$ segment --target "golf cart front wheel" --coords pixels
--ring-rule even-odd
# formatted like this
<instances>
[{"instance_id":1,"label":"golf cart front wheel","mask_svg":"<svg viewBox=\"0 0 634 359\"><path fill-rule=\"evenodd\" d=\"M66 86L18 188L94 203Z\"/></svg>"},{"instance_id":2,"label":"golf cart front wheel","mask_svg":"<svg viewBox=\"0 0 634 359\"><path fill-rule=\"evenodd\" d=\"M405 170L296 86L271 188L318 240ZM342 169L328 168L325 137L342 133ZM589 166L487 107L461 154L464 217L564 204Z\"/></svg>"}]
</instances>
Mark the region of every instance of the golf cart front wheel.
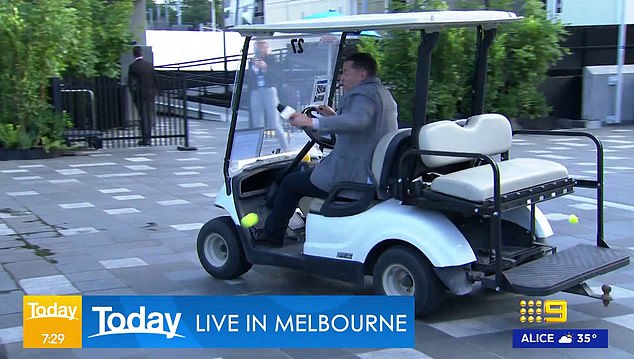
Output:
<instances>
[{"instance_id":1,"label":"golf cart front wheel","mask_svg":"<svg viewBox=\"0 0 634 359\"><path fill-rule=\"evenodd\" d=\"M201 229L198 235L197 242L197 251L200 262L206 271L215 278L220 279L235 279L248 271L252 266L246 259L239 237L236 227L230 217L225 216L213 219L207 222Z\"/></svg>"},{"instance_id":2,"label":"golf cart front wheel","mask_svg":"<svg viewBox=\"0 0 634 359\"><path fill-rule=\"evenodd\" d=\"M379 258L374 267L373 274L374 289L377 294L405 296L414 296L416 316L423 316L432 313L440 306L443 293L442 285L426 258L414 249L404 246L396 246L386 250Z\"/></svg>"}]
</instances>

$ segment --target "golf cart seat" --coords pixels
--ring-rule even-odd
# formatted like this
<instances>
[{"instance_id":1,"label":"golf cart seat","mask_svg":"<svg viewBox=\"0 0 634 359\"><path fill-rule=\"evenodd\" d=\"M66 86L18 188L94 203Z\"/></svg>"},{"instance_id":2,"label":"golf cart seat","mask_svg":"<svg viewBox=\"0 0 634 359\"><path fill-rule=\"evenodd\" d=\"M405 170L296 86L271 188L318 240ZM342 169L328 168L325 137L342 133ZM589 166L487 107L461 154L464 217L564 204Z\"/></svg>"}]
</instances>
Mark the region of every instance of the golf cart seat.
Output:
<instances>
[{"instance_id":1,"label":"golf cart seat","mask_svg":"<svg viewBox=\"0 0 634 359\"><path fill-rule=\"evenodd\" d=\"M375 195L378 200L384 200L393 196L391 189L397 176L398 162L400 155L408 149L411 132L411 128L405 128L385 134L375 147L371 167L372 173L377 185L369 185L350 183L337 184L333 189L328 199L312 198L310 202L309 211L327 216L344 216L358 214L370 208L375 202ZM331 202L333 196L338 197L336 201L331 204L324 206L325 202Z\"/></svg>"},{"instance_id":2,"label":"golf cart seat","mask_svg":"<svg viewBox=\"0 0 634 359\"><path fill-rule=\"evenodd\" d=\"M452 121L441 121L422 126L418 139L420 149L453 152L478 153L489 155L497 155L509 151L512 141L512 130L507 118L498 114L483 114L470 117L463 128ZM569 178L566 167L553 161L531 158L517 158L497 162L500 174L500 191L503 200L528 190L531 194L541 191L546 192L554 186L571 185L573 180ZM477 203L491 201L494 196L494 178L491 166L482 165L439 176L432 181L429 189L435 193ZM422 154L420 159L426 168L431 169L467 160L467 158Z\"/></svg>"}]
</instances>

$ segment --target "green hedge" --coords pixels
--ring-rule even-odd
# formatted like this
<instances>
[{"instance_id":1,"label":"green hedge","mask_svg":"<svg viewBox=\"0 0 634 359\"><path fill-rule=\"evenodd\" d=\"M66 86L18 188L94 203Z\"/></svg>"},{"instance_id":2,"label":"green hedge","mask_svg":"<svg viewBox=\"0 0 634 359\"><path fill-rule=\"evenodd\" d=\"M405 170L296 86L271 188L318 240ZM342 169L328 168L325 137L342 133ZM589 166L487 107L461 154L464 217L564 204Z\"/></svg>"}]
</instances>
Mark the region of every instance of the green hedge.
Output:
<instances>
[{"instance_id":1,"label":"green hedge","mask_svg":"<svg viewBox=\"0 0 634 359\"><path fill-rule=\"evenodd\" d=\"M78 76L104 75L113 77L119 75L119 59L122 52L126 51L131 37L129 26L134 4L133 0L121 1L95 0L0 0L0 77L0 147L10 148L29 148L33 146L43 146L47 148L61 146L61 138L65 123L63 117L52 114L48 91L51 78L67 74Z\"/></svg>"},{"instance_id":2,"label":"green hedge","mask_svg":"<svg viewBox=\"0 0 634 359\"><path fill-rule=\"evenodd\" d=\"M503 113L510 118L533 118L545 116L550 110L538 86L546 79L547 69L568 51L560 45L566 34L563 24L548 19L543 2L538 0L526 0L519 14L526 18L520 22L499 26L495 40L489 52L487 90L485 97L485 111ZM453 118L470 114L472 81L475 64L476 30L463 28L443 30L432 56L431 80L427 112L429 120ZM412 31L395 31L387 33L381 40L363 38L358 50L373 53L379 62L380 76L385 83L390 85L399 106L400 121L411 122L412 116L416 62L419 33ZM423 1L419 7L403 6L395 11L424 11L449 9L445 1ZM513 2L506 0L490 0L489 9L513 11ZM482 1L461 1L458 7L462 9L481 9Z\"/></svg>"}]
</instances>

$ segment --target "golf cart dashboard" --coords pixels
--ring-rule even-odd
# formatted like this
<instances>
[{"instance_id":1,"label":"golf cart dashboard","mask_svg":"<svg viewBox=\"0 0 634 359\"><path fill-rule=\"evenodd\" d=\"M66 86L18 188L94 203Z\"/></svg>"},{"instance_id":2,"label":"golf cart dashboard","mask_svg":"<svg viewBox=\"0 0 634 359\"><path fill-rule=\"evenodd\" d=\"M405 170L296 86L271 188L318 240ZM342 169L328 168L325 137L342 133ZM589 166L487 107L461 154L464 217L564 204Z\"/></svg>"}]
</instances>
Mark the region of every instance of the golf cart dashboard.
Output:
<instances>
[{"instance_id":1,"label":"golf cart dashboard","mask_svg":"<svg viewBox=\"0 0 634 359\"><path fill-rule=\"evenodd\" d=\"M238 179L238 194L240 198L246 198L253 197L265 194L280 174L284 167L283 165L276 168L259 169L258 171L245 173L241 174Z\"/></svg>"},{"instance_id":2,"label":"golf cart dashboard","mask_svg":"<svg viewBox=\"0 0 634 359\"><path fill-rule=\"evenodd\" d=\"M247 169L238 175L234 177L234 181L237 185L237 191L240 198L249 198L267 193L271 185L272 185L282 176L284 172L292 162L292 160L289 160L280 162L280 161L264 165L261 165L256 168ZM318 161L313 161L309 162L300 162L297 166L297 171L304 171L314 167L320 162Z\"/></svg>"},{"instance_id":3,"label":"golf cart dashboard","mask_svg":"<svg viewBox=\"0 0 634 359\"><path fill-rule=\"evenodd\" d=\"M281 176L284 169L288 167L292 160L272 163L262 166L255 168L247 169L235 177L234 178L234 182L237 186L237 191L239 198L247 198L256 196L266 194L270 187Z\"/></svg>"}]
</instances>

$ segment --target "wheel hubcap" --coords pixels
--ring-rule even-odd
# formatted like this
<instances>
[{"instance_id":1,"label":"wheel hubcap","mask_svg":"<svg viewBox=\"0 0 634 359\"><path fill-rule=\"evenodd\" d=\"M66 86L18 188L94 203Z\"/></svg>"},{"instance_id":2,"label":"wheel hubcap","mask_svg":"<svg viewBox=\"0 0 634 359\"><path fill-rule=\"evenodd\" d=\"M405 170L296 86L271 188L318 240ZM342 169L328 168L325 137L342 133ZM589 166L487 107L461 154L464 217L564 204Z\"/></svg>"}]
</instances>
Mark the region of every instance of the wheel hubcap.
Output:
<instances>
[{"instance_id":1,"label":"wheel hubcap","mask_svg":"<svg viewBox=\"0 0 634 359\"><path fill-rule=\"evenodd\" d=\"M220 234L214 233L208 236L204 246L205 251L205 255L208 261L212 266L216 267L220 267L224 265L227 261L228 255L228 247L226 241Z\"/></svg>"},{"instance_id":2,"label":"wheel hubcap","mask_svg":"<svg viewBox=\"0 0 634 359\"><path fill-rule=\"evenodd\" d=\"M382 281L385 292L388 295L409 296L414 295L415 289L415 284L412 276L409 270L401 264L392 264L383 272Z\"/></svg>"}]
</instances>

